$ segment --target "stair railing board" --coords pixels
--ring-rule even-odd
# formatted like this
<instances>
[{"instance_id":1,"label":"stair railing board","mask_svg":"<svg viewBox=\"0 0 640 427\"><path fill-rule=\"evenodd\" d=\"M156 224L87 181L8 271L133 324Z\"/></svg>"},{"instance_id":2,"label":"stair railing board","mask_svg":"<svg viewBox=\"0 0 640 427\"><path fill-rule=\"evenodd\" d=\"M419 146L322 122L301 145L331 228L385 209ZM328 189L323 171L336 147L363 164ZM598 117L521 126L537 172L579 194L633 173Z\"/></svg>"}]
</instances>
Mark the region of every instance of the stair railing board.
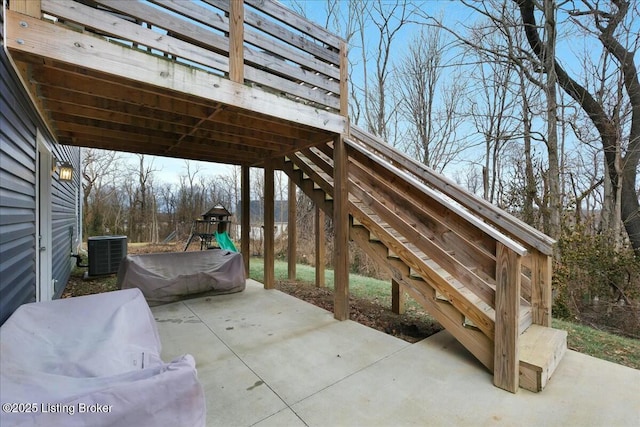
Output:
<instances>
[{"instance_id":1,"label":"stair railing board","mask_svg":"<svg viewBox=\"0 0 640 427\"><path fill-rule=\"evenodd\" d=\"M520 330L518 322L520 306L520 286L521 256L503 245L498 243L497 253L496 282L495 329L494 352L494 382L496 386L514 393L519 389L519 350L518 341Z\"/></svg>"},{"instance_id":2,"label":"stair railing board","mask_svg":"<svg viewBox=\"0 0 640 427\"><path fill-rule=\"evenodd\" d=\"M455 213L462 218L487 234L497 241L503 244L521 256L527 255L527 249L522 245L490 225L480 220L471 212L462 206L458 205L456 201L451 199L446 195L436 191L414 176L403 169L398 169L388 162L375 154L366 151L366 149L349 140L349 147L361 153L370 159L376 162L377 167L390 169L394 173L405 181L413 185L431 198Z\"/></svg>"},{"instance_id":3,"label":"stair railing board","mask_svg":"<svg viewBox=\"0 0 640 427\"><path fill-rule=\"evenodd\" d=\"M270 1L245 1L245 41L257 49L251 49L246 45L245 54L246 79L276 89L287 89L287 92L336 110L340 110L340 97L341 39L318 25L287 9L278 3ZM209 4L227 12L229 12L228 0L204 0ZM249 63L255 67L248 67Z\"/></svg>"},{"instance_id":4,"label":"stair railing board","mask_svg":"<svg viewBox=\"0 0 640 427\"><path fill-rule=\"evenodd\" d=\"M220 53L229 48L228 44L223 37L215 34L210 34L205 30L195 25L189 26L182 30L195 37L203 37L207 34L208 45L204 47L199 46L184 40L167 35L159 38L157 32L106 11L94 8L75 2L63 2L51 0L42 0L42 11L67 23L72 22L111 38L119 39L127 43L142 45L141 49L151 48L184 60L195 63L220 74L226 73L229 69L228 58ZM159 15L158 21L164 15L160 11L142 3L132 2L116 2L122 5L124 10L134 15L143 15L147 12L150 16Z\"/></svg>"},{"instance_id":5,"label":"stair railing board","mask_svg":"<svg viewBox=\"0 0 640 427\"><path fill-rule=\"evenodd\" d=\"M492 279L495 279L495 241L489 236L450 212L442 213L446 209L438 205L432 199L401 180L388 179L388 175L382 169L365 169L365 166L355 166L361 164L358 158L358 163L354 163L355 176L371 188L375 188L386 196L386 200L393 200L397 212L407 213L411 222L417 230L424 233L432 240L438 241L441 247L453 252L454 257L475 267Z\"/></svg>"},{"instance_id":6,"label":"stair railing board","mask_svg":"<svg viewBox=\"0 0 640 427\"><path fill-rule=\"evenodd\" d=\"M418 232L414 227L389 208L396 204L388 199L383 202L373 197L371 192L358 185L352 185L351 190L354 195L377 213L381 219L406 238L417 247L420 251L428 256L471 290L483 301L493 307L495 303L495 292L489 284L452 256L446 250L439 246L435 239L431 241L430 237ZM364 181L368 181L366 174L360 169L354 166L351 170L354 175ZM373 186L369 187L376 190L382 187L382 183L378 183L377 189ZM402 194L397 194L398 199L402 199Z\"/></svg>"},{"instance_id":7,"label":"stair railing board","mask_svg":"<svg viewBox=\"0 0 640 427\"><path fill-rule=\"evenodd\" d=\"M503 232L518 240L523 244L534 247L544 254L552 256L555 241L546 235L509 214L497 208L485 200L470 193L443 176L431 170L421 163L409 157L358 127L350 125L351 136L350 141L354 143L366 147L371 153L376 153L398 168L413 175L422 182L437 189L447 196L469 209L477 216L497 227Z\"/></svg>"},{"instance_id":8,"label":"stair railing board","mask_svg":"<svg viewBox=\"0 0 640 427\"><path fill-rule=\"evenodd\" d=\"M527 285L531 303L532 323L548 327L552 327L552 307L553 303L552 288L553 257L537 251L534 251L530 256L533 260L531 268L531 278ZM522 288L526 287L523 283Z\"/></svg>"},{"instance_id":9,"label":"stair railing board","mask_svg":"<svg viewBox=\"0 0 640 427\"><path fill-rule=\"evenodd\" d=\"M350 164L351 184L351 191L354 196L364 202L381 216L384 221L407 238L407 240L417 245L419 250L433 259L480 297L489 306L494 307L495 292L491 286L484 278L479 276L468 268L469 260L463 258L467 265L453 257L447 250L437 244L432 233L420 233L421 229L417 226L421 218L411 218L411 225L404 220L415 210L420 210L417 203L398 206L398 200L407 200L407 191L389 187L383 180L377 180L376 185L370 185L376 172L365 170L352 160ZM331 175L331 167L328 163L327 159L315 154L312 149L308 149L305 158L312 161L315 167L322 169L327 175ZM492 268L491 277L495 275L495 259L489 258L490 264L483 266ZM380 203L372 198L373 193L383 194L384 204ZM360 189L359 185L365 182L369 184L367 188ZM356 214L356 219L360 218ZM461 252L460 248L456 248Z\"/></svg>"},{"instance_id":10,"label":"stair railing board","mask_svg":"<svg viewBox=\"0 0 640 427\"><path fill-rule=\"evenodd\" d=\"M74 24L117 43L221 76L233 74L234 81L257 85L267 91L276 93L297 102L301 102L340 114L347 95L344 91L346 45L343 40L272 1L233 3L244 11L244 22L232 25L227 15L232 12L228 0L215 0L180 2L165 0L151 0L157 7L147 3L115 0L96 0L97 8L70 1L42 0L42 11L64 23ZM230 50L230 37L234 47Z\"/></svg>"}]
</instances>

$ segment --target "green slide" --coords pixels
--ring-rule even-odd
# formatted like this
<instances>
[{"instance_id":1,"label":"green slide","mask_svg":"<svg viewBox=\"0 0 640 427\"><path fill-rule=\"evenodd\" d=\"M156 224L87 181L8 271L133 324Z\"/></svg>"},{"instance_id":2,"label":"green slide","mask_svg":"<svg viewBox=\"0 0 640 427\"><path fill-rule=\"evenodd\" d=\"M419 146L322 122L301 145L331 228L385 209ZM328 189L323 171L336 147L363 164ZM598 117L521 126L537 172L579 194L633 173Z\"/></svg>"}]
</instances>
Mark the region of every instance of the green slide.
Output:
<instances>
[{"instance_id":1,"label":"green slide","mask_svg":"<svg viewBox=\"0 0 640 427\"><path fill-rule=\"evenodd\" d=\"M221 249L228 250L235 252L237 252L237 250L235 246L229 237L228 233L226 232L221 233L215 232L215 237L217 242Z\"/></svg>"}]
</instances>

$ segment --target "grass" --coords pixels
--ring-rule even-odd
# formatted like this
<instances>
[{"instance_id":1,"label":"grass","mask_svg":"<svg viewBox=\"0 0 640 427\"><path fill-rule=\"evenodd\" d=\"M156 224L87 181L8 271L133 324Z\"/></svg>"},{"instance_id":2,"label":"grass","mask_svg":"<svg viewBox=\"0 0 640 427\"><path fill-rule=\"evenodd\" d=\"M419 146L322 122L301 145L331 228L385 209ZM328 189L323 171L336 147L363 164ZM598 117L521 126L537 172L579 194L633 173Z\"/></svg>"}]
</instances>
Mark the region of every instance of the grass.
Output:
<instances>
[{"instance_id":1,"label":"grass","mask_svg":"<svg viewBox=\"0 0 640 427\"><path fill-rule=\"evenodd\" d=\"M568 347L573 350L605 360L640 370L640 340L620 336L579 324L557 319L553 319L553 327L559 329L568 331Z\"/></svg>"},{"instance_id":2,"label":"grass","mask_svg":"<svg viewBox=\"0 0 640 427\"><path fill-rule=\"evenodd\" d=\"M575 323L554 319L553 327L568 331L568 348L598 358L640 370L640 340L620 336ZM385 306L391 306L391 287L389 282L354 274L350 274L349 292L354 296L374 300ZM307 283L315 283L315 268L311 266L298 264L296 268L296 281ZM263 258L252 258L250 264L250 277L255 280L262 281L264 276L263 263ZM287 262L275 260L275 280L288 280L288 269ZM327 288L333 289L334 281L333 271L328 269L325 272ZM420 305L408 297L407 302L407 309L413 311L421 311Z\"/></svg>"}]
</instances>

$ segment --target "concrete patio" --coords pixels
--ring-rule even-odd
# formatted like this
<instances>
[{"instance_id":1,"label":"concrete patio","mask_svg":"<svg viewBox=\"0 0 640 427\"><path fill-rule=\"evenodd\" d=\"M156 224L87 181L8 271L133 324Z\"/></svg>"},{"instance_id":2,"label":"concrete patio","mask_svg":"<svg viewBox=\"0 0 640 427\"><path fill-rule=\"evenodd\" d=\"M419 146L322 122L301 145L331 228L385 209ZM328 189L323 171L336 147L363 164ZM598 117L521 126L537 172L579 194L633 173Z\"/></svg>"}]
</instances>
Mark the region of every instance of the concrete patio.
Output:
<instances>
[{"instance_id":1,"label":"concrete patio","mask_svg":"<svg viewBox=\"0 0 640 427\"><path fill-rule=\"evenodd\" d=\"M491 374L447 333L442 332L418 343L411 344L351 321L337 322L331 313L276 290L264 290L260 283L249 280L243 293L194 299L153 308L163 345L162 357L166 361L185 353L191 353L196 359L199 378L204 387L207 400L207 424L211 426L400 426L404 425L447 426L477 426L492 425L515 426L640 426L640 371L569 351L544 391L536 394L522 389L515 395L493 387Z\"/></svg>"}]
</instances>

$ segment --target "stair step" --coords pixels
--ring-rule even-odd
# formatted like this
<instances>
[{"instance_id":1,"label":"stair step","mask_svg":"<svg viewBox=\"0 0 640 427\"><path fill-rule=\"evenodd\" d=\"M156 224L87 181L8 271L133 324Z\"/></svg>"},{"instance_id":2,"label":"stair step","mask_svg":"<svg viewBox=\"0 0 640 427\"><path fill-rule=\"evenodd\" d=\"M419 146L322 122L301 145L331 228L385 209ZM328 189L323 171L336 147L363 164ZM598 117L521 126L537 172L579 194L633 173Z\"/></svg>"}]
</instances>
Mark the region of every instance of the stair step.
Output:
<instances>
[{"instance_id":1,"label":"stair step","mask_svg":"<svg viewBox=\"0 0 640 427\"><path fill-rule=\"evenodd\" d=\"M520 373L519 377L520 387L534 392L538 392L544 389L567 349L567 333L568 332L538 325L531 325L519 338Z\"/></svg>"}]
</instances>

